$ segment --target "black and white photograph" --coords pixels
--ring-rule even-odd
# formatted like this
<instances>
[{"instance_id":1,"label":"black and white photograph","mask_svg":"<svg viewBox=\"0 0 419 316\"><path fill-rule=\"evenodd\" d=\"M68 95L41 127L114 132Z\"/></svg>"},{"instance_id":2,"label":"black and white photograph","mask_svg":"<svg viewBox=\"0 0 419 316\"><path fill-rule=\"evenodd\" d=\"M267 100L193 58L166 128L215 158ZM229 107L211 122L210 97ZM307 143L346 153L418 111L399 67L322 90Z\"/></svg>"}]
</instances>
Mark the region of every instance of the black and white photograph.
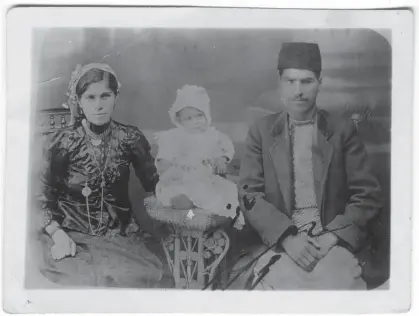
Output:
<instances>
[{"instance_id":1,"label":"black and white photograph","mask_svg":"<svg viewBox=\"0 0 419 316\"><path fill-rule=\"evenodd\" d=\"M25 70L7 81L13 89L15 107L8 117L9 128L21 128L26 149L20 158L25 165L19 185L11 181L11 190L26 192L6 208L5 225L21 222L19 264L23 293L51 293L58 298L63 291L86 297L98 289L110 294L122 290L133 291L130 297L153 295L184 297L182 303L200 295L234 296L239 305L265 295L285 301L288 294L298 300L316 300L316 295L339 306L339 295L346 295L356 301L374 307L370 295L391 309L390 297L399 292L401 302L409 302L410 236L410 181L402 176L410 175L409 123L402 120L412 114L413 15L409 10L343 11L219 8L112 8L16 8L15 24L22 23L19 12L34 19L25 26ZM13 308L23 311L66 311L50 302L49 307L33 304ZM20 76L29 86L20 92L15 84ZM92 311L83 309L67 301L68 311ZM7 170L20 167L8 155ZM24 68L15 61L10 72ZM165 306L165 298L153 303ZM394 172L395 161L403 167ZM80 11L80 19L70 19ZM18 95L27 93L25 101ZM131 306L132 313L141 310ZM103 306L96 311L107 312Z\"/></svg>"}]
</instances>

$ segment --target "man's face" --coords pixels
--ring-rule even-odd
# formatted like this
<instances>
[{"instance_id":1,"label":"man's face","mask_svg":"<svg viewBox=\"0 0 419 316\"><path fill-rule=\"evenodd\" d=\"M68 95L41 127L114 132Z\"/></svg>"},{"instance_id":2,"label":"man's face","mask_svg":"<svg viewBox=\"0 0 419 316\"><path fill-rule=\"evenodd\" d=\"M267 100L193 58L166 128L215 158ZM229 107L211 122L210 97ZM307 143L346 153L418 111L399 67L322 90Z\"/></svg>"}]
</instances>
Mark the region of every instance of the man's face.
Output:
<instances>
[{"instance_id":1,"label":"man's face","mask_svg":"<svg viewBox=\"0 0 419 316\"><path fill-rule=\"evenodd\" d=\"M309 113L313 110L321 82L321 78L317 78L315 74L311 70L291 69L286 69L278 76L278 88L279 94L288 113L295 118L304 118L305 114Z\"/></svg>"}]
</instances>

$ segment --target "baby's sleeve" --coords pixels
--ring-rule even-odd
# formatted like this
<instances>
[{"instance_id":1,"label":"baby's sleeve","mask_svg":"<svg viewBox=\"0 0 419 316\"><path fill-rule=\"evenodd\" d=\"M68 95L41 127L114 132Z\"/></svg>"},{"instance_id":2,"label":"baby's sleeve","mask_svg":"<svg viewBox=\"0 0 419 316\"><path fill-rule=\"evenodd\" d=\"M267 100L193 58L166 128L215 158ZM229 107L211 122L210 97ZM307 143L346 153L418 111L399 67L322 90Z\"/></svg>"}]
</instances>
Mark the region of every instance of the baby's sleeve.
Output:
<instances>
[{"instance_id":1,"label":"baby's sleeve","mask_svg":"<svg viewBox=\"0 0 419 316\"><path fill-rule=\"evenodd\" d=\"M220 156L226 156L230 162L233 158L235 153L234 146L232 142L228 136L220 132L218 132L218 138L217 147L221 154Z\"/></svg>"},{"instance_id":2,"label":"baby's sleeve","mask_svg":"<svg viewBox=\"0 0 419 316\"><path fill-rule=\"evenodd\" d=\"M167 131L163 132L160 132L155 134L156 141L157 145L157 151L156 160L162 159L170 161L172 161L176 155L176 141L175 137L172 137L172 134Z\"/></svg>"}]
</instances>

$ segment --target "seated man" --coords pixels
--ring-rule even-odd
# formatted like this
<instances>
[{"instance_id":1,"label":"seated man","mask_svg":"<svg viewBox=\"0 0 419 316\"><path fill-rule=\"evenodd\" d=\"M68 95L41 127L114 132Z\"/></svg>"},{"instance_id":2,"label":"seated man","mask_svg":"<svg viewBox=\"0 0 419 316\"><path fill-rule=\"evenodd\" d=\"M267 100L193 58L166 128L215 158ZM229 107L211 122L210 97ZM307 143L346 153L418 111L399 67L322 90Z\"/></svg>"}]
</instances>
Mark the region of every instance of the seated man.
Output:
<instances>
[{"instance_id":1,"label":"seated man","mask_svg":"<svg viewBox=\"0 0 419 316\"><path fill-rule=\"evenodd\" d=\"M376 178L371 172L367 153L352 121L331 115L316 106L316 100L321 82L321 56L318 44L293 42L284 44L278 59L278 89L284 109L275 114L269 115L255 122L248 132L245 153L241 163L239 190L242 208L247 221L260 236L265 246L252 253L254 258L267 246L271 248L245 273L234 282L231 288L242 288L252 275L261 271L270 262L270 272L258 279L259 285L252 283L258 289L322 289L326 288L361 289L366 287L362 274L363 261L357 259L357 255L363 247L367 238L366 224L381 210L380 187ZM239 262L236 268L244 265Z\"/></svg>"}]
</instances>

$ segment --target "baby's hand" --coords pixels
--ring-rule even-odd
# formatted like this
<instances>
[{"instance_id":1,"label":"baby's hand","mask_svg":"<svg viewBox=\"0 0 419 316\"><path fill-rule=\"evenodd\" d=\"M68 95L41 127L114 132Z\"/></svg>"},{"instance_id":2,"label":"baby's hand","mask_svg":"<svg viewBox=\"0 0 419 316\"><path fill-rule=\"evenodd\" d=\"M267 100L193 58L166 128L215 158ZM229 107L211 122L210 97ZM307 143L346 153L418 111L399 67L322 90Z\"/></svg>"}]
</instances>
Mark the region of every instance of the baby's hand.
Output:
<instances>
[{"instance_id":1,"label":"baby's hand","mask_svg":"<svg viewBox=\"0 0 419 316\"><path fill-rule=\"evenodd\" d=\"M168 169L172 166L172 163L170 161L163 159L157 159L155 163L155 164L157 171L158 174L161 175Z\"/></svg>"},{"instance_id":2,"label":"baby's hand","mask_svg":"<svg viewBox=\"0 0 419 316\"><path fill-rule=\"evenodd\" d=\"M227 173L228 159L227 157L219 157L214 159L214 165L215 173L218 174L223 175Z\"/></svg>"}]
</instances>

